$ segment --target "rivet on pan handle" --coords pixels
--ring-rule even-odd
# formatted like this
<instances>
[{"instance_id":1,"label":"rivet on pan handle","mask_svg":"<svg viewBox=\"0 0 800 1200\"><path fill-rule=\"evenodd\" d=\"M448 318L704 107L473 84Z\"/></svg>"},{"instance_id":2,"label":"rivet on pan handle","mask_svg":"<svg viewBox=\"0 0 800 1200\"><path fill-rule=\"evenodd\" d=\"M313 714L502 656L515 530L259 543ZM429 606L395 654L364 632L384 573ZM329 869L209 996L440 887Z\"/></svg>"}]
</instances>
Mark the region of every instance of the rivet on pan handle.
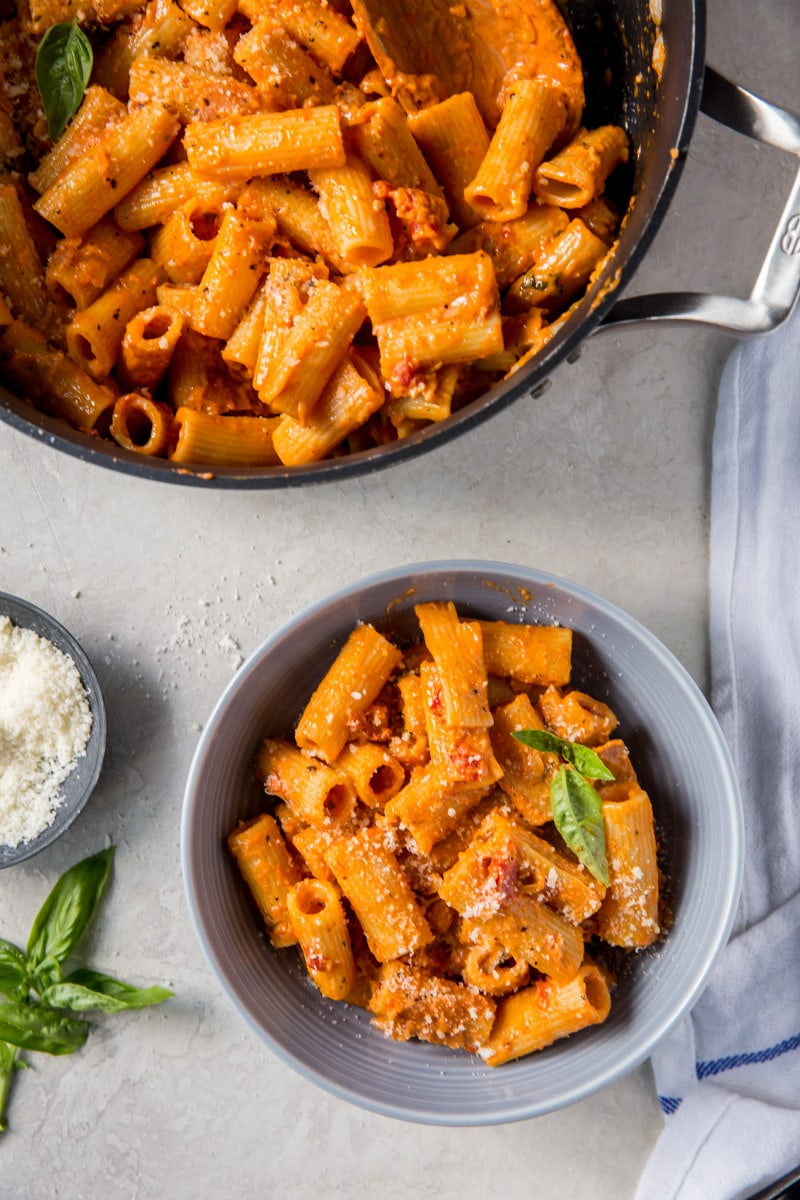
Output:
<instances>
[{"instance_id":1,"label":"rivet on pan handle","mask_svg":"<svg viewBox=\"0 0 800 1200\"><path fill-rule=\"evenodd\" d=\"M778 327L788 316L800 291L800 161L797 175L750 296L746 299L702 293L682 292L647 295L621 299L611 310L599 328L661 320L677 321L709 325L739 337L767 333ZM800 160L800 117L760 98L706 66L700 108L707 116L746 136L795 155Z\"/></svg>"}]
</instances>

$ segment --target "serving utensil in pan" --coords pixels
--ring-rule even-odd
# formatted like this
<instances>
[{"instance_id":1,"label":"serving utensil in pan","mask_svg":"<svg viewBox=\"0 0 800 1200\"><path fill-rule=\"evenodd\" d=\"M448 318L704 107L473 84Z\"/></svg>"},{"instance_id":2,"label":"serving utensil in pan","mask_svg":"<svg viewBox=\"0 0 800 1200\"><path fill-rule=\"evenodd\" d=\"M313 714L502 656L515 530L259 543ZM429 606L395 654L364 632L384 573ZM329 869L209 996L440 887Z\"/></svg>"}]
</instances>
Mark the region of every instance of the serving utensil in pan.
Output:
<instances>
[{"instance_id":1,"label":"serving utensil in pan","mask_svg":"<svg viewBox=\"0 0 800 1200\"><path fill-rule=\"evenodd\" d=\"M152 479L219 487L270 488L342 479L369 472L412 457L470 429L523 395L536 394L546 383L552 371L598 329L661 320L699 323L739 336L767 333L786 319L800 288L800 117L758 97L705 65L705 0L665 0L658 21L641 0L564 0L564 8L586 75L586 124L618 123L625 126L633 144L629 178L631 202L619 239L586 296L538 356L508 379L501 382L441 423L433 424L403 440L302 467L216 468L213 473L192 471L171 462L137 456L100 439L88 437L44 415L0 386L0 415L14 427L88 461ZM630 281L664 218L688 150L697 115L699 111L748 137L798 157L798 171L750 295L744 298L685 292L617 298ZM468 0L485 7L489 0Z\"/></svg>"}]
</instances>

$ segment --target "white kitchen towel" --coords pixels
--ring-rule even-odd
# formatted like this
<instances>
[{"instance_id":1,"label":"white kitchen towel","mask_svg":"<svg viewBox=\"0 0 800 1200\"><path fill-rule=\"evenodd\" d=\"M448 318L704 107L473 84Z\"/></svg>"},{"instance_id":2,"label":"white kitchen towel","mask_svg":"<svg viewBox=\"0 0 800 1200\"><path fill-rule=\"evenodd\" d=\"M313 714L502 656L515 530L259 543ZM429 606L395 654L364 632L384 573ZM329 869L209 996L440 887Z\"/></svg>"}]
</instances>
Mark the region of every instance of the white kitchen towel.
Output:
<instances>
[{"instance_id":1,"label":"white kitchen towel","mask_svg":"<svg viewBox=\"0 0 800 1200\"><path fill-rule=\"evenodd\" d=\"M640 1180L635 1200L741 1200L800 1164L800 307L778 332L738 346L727 363L720 385L713 446L710 566L712 702L736 763L745 814L745 865L742 897L732 937L695 1009L653 1054L656 1083L667 1122Z\"/></svg>"}]
</instances>

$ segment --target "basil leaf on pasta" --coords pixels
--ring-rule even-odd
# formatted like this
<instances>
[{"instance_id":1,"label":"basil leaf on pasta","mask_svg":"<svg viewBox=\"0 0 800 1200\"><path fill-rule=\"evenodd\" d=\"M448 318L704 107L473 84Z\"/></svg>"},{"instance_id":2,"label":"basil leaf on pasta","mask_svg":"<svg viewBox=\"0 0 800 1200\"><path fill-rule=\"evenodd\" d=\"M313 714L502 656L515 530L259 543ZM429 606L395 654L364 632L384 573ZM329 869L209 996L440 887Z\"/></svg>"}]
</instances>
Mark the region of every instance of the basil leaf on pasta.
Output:
<instances>
[{"instance_id":1,"label":"basil leaf on pasta","mask_svg":"<svg viewBox=\"0 0 800 1200\"><path fill-rule=\"evenodd\" d=\"M556 827L566 843L592 875L606 887L609 882L602 803L594 788L578 771L562 767L551 780L550 789L551 810Z\"/></svg>"},{"instance_id":2,"label":"basil leaf on pasta","mask_svg":"<svg viewBox=\"0 0 800 1200\"><path fill-rule=\"evenodd\" d=\"M514 731L513 735L516 739L537 750L558 755L568 762L586 778L605 780L614 780L613 773L608 769L594 750L580 743L571 742L543 729Z\"/></svg>"},{"instance_id":3,"label":"basil leaf on pasta","mask_svg":"<svg viewBox=\"0 0 800 1200\"><path fill-rule=\"evenodd\" d=\"M54 24L46 32L38 45L35 62L35 73L51 139L54 143L61 135L80 105L90 77L93 63L93 54L90 42L76 21Z\"/></svg>"}]
</instances>

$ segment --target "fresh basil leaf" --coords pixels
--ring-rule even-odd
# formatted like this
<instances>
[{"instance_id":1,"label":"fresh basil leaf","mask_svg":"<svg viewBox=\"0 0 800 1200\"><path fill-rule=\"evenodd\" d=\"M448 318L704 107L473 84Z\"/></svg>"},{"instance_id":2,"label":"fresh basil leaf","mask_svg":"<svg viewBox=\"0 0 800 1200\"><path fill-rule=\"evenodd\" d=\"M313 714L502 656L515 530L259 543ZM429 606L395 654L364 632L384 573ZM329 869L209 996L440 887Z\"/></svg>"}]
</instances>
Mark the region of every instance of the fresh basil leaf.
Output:
<instances>
[{"instance_id":1,"label":"fresh basil leaf","mask_svg":"<svg viewBox=\"0 0 800 1200\"><path fill-rule=\"evenodd\" d=\"M607 887L609 882L602 803L595 789L578 771L562 767L553 777L550 784L550 795L551 809L556 827L564 840L594 877Z\"/></svg>"},{"instance_id":2,"label":"fresh basil leaf","mask_svg":"<svg viewBox=\"0 0 800 1200\"><path fill-rule=\"evenodd\" d=\"M59 962L53 957L49 956L29 971L29 978L32 985L39 994L43 995L47 989L57 983L61 982L63 975Z\"/></svg>"},{"instance_id":3,"label":"fresh basil leaf","mask_svg":"<svg viewBox=\"0 0 800 1200\"><path fill-rule=\"evenodd\" d=\"M543 729L514 731L513 735L516 739L537 750L558 755L567 761L586 778L605 780L614 780L614 775L605 765L595 751L581 743L571 742Z\"/></svg>"},{"instance_id":4,"label":"fresh basil leaf","mask_svg":"<svg viewBox=\"0 0 800 1200\"><path fill-rule=\"evenodd\" d=\"M50 138L54 142L59 138L82 101L92 70L93 54L90 42L76 21L54 24L45 33L38 46L35 61L35 75L49 129Z\"/></svg>"},{"instance_id":5,"label":"fresh basil leaf","mask_svg":"<svg viewBox=\"0 0 800 1200\"><path fill-rule=\"evenodd\" d=\"M27 958L23 951L14 944L0 937L0 993L11 999L22 999L27 991Z\"/></svg>"},{"instance_id":6,"label":"fresh basil leaf","mask_svg":"<svg viewBox=\"0 0 800 1200\"><path fill-rule=\"evenodd\" d=\"M64 873L54 887L34 920L27 947L31 968L37 968L50 958L62 963L72 951L94 915L109 873L114 852L113 846L81 861Z\"/></svg>"},{"instance_id":7,"label":"fresh basil leaf","mask_svg":"<svg viewBox=\"0 0 800 1200\"><path fill-rule=\"evenodd\" d=\"M80 1012L96 1009L109 1013L138 1009L160 1003L174 994L160 985L142 989L89 969L79 969L72 973L61 983L56 984L46 993L46 1000L51 1005Z\"/></svg>"},{"instance_id":8,"label":"fresh basil leaf","mask_svg":"<svg viewBox=\"0 0 800 1200\"><path fill-rule=\"evenodd\" d=\"M87 1022L69 1017L63 1013L44 1005L11 1002L0 1004L0 1039L15 1046L56 1055L70 1054L85 1043L89 1028Z\"/></svg>"},{"instance_id":9,"label":"fresh basil leaf","mask_svg":"<svg viewBox=\"0 0 800 1200\"><path fill-rule=\"evenodd\" d=\"M0 1132L5 1131L4 1114L7 1100L15 1070L23 1065L17 1058L17 1047L0 1040Z\"/></svg>"}]
</instances>

